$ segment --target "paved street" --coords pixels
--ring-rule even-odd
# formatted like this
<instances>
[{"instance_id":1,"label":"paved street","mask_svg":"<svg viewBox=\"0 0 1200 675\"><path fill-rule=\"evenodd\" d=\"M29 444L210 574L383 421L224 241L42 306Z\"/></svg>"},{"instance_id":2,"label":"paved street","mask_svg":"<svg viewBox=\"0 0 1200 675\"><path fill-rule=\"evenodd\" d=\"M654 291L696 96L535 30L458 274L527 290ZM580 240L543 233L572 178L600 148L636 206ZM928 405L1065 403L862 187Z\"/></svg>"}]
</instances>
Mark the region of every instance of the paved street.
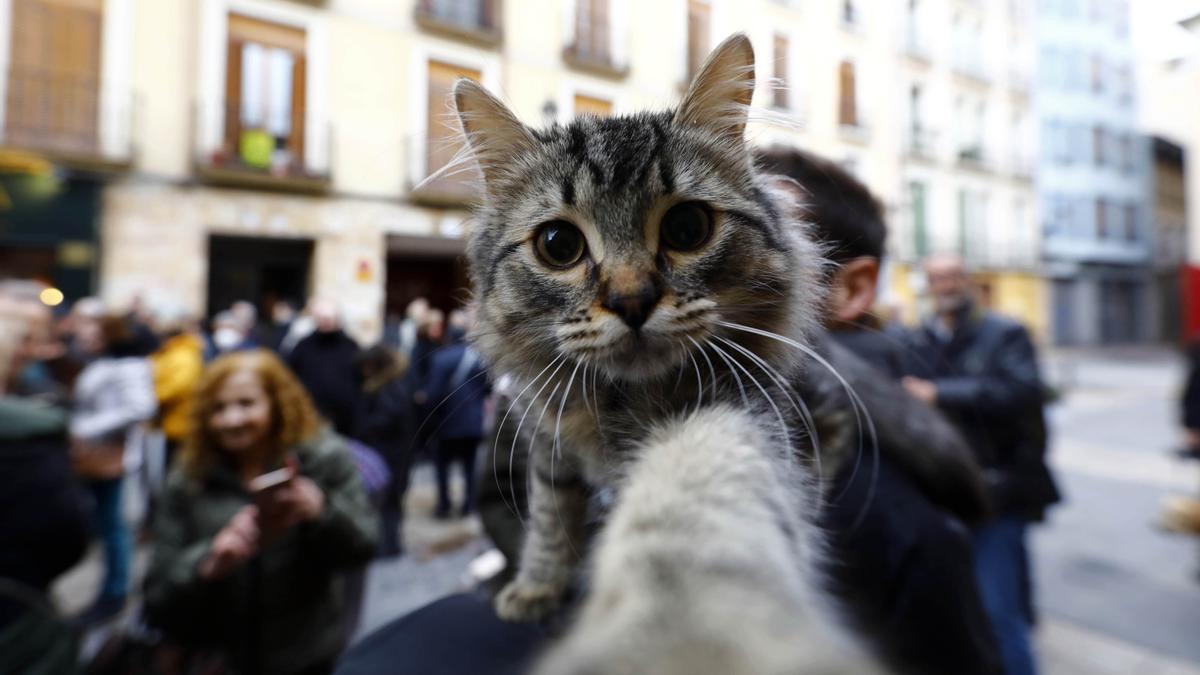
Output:
<instances>
[{"instance_id":1,"label":"paved street","mask_svg":"<svg viewBox=\"0 0 1200 675\"><path fill-rule=\"evenodd\" d=\"M1059 353L1046 359L1048 378L1065 390L1065 400L1050 411L1055 434L1052 460L1068 500L1053 511L1048 523L1036 529L1032 541L1042 619L1037 636L1044 673L1053 675L1200 675L1200 584L1195 576L1200 565L1200 541L1158 531L1155 524L1163 496L1200 492L1200 469L1168 456L1175 443L1176 393L1183 373L1175 356L1163 351ZM444 522L432 520L433 496L431 473L428 466L418 469L410 496L406 537L410 553L400 559L375 563L370 572L360 636L432 599L469 586L468 563L488 548L474 519ZM59 596L66 607L79 606L89 595L97 573L95 559L60 583Z\"/></svg>"}]
</instances>

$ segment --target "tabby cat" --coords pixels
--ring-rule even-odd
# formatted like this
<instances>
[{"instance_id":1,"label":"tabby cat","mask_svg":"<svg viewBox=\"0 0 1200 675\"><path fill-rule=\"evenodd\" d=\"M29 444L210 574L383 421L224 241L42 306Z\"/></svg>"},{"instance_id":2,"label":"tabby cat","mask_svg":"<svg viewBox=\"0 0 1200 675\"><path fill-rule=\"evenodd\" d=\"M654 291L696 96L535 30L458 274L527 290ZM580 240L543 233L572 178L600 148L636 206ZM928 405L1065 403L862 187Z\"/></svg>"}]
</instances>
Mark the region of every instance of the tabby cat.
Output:
<instances>
[{"instance_id":1,"label":"tabby cat","mask_svg":"<svg viewBox=\"0 0 1200 675\"><path fill-rule=\"evenodd\" d=\"M813 563L822 547L812 519L820 505L820 461L860 460L870 470L871 423L843 377L858 386L853 366L836 375L817 345L823 296L823 258L797 214L797 186L782 178L756 175L744 134L754 83L754 53L745 35L733 35L714 50L674 111L609 118L584 117L543 130L529 129L477 83L458 81L453 96L470 152L484 174L485 196L469 239L477 321L472 340L494 371L517 377L520 424L544 431L517 437L532 439L530 517L519 573L495 600L498 613L508 620L535 620L555 610L576 573L590 489L612 487L618 496L593 552L589 593L573 629L543 663L545 673L872 673L876 667L840 635ZM880 432L908 436L899 443L914 448L945 430L918 405L900 404ZM864 399L898 395L865 387ZM516 443L493 452L527 451Z\"/></svg>"}]
</instances>

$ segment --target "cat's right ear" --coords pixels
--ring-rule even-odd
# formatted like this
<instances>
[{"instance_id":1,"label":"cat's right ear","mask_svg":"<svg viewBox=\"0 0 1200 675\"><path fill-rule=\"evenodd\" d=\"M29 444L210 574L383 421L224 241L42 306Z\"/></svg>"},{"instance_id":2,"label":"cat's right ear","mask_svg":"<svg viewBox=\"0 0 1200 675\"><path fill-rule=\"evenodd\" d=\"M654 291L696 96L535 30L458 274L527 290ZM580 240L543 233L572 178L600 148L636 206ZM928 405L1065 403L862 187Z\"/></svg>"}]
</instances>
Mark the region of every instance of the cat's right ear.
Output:
<instances>
[{"instance_id":1,"label":"cat's right ear","mask_svg":"<svg viewBox=\"0 0 1200 675\"><path fill-rule=\"evenodd\" d=\"M533 148L536 141L528 128L520 122L506 106L475 81L463 78L457 81L452 92L456 111L472 154L484 175L485 181L490 185L504 174L515 157Z\"/></svg>"}]
</instances>

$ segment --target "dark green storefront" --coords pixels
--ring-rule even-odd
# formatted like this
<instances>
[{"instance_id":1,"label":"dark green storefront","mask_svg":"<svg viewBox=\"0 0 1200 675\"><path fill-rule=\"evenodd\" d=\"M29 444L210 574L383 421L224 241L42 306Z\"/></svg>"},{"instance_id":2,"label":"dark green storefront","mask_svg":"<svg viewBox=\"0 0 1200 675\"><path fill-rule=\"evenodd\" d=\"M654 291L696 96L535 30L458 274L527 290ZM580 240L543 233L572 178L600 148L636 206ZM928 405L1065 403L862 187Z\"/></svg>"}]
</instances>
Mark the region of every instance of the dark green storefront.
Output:
<instances>
[{"instance_id":1,"label":"dark green storefront","mask_svg":"<svg viewBox=\"0 0 1200 675\"><path fill-rule=\"evenodd\" d=\"M86 176L47 172L43 173L0 173L0 278L34 278L60 288L69 302L95 293L99 252L98 224L102 183Z\"/></svg>"}]
</instances>

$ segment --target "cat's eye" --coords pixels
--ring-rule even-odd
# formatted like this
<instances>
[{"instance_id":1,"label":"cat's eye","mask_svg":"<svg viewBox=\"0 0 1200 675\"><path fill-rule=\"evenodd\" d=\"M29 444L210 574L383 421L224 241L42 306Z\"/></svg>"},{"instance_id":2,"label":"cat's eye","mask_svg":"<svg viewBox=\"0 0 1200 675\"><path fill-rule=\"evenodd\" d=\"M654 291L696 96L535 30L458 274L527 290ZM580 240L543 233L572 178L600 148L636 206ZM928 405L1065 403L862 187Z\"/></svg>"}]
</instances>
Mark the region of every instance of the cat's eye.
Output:
<instances>
[{"instance_id":1,"label":"cat's eye","mask_svg":"<svg viewBox=\"0 0 1200 675\"><path fill-rule=\"evenodd\" d=\"M581 260L586 250L586 241L580 230L573 225L563 220L555 220L544 224L537 233L535 241L535 250L543 262L552 267L564 269L572 266Z\"/></svg>"},{"instance_id":2,"label":"cat's eye","mask_svg":"<svg viewBox=\"0 0 1200 675\"><path fill-rule=\"evenodd\" d=\"M663 217L660 227L660 236L666 247L679 251L693 251L706 243L712 231L712 217L706 206L699 202L685 202L671 207Z\"/></svg>"}]
</instances>

